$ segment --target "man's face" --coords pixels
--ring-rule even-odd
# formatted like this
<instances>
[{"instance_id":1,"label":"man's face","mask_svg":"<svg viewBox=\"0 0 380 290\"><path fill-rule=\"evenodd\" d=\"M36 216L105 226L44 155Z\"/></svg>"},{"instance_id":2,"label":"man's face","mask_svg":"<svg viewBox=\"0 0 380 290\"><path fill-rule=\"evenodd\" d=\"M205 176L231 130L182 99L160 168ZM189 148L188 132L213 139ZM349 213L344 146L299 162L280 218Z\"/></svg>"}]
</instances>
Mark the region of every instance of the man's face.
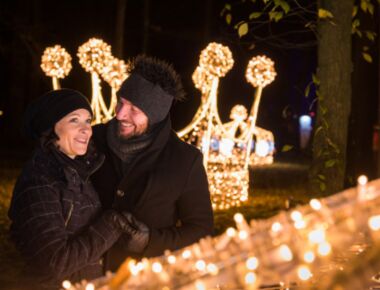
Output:
<instances>
[{"instance_id":1,"label":"man's face","mask_svg":"<svg viewBox=\"0 0 380 290\"><path fill-rule=\"evenodd\" d=\"M141 135L147 131L148 125L148 118L144 112L127 100L123 98L119 98L115 109L116 117L118 121L118 136L124 139L128 139L132 137Z\"/></svg>"}]
</instances>

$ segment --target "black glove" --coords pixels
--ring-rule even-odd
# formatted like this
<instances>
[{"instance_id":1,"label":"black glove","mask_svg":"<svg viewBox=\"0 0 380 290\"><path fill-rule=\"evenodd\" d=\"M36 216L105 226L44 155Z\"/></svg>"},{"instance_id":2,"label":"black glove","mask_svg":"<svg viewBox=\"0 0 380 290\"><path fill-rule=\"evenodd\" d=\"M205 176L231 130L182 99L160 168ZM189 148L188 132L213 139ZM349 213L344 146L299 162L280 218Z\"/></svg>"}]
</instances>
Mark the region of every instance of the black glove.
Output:
<instances>
[{"instance_id":1,"label":"black glove","mask_svg":"<svg viewBox=\"0 0 380 290\"><path fill-rule=\"evenodd\" d=\"M120 219L119 224L123 231L128 235L128 239L126 241L125 249L133 253L141 254L145 249L148 244L150 235L149 228L143 223L137 220L131 213L127 212L122 212L123 219Z\"/></svg>"}]
</instances>

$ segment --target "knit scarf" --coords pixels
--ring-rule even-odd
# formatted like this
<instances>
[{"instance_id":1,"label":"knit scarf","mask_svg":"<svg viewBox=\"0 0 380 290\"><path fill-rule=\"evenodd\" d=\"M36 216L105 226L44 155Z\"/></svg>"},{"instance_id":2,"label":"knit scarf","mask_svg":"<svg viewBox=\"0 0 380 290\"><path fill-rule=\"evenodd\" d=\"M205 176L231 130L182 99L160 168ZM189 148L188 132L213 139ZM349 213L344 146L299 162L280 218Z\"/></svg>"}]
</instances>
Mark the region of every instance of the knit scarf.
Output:
<instances>
[{"instance_id":1,"label":"knit scarf","mask_svg":"<svg viewBox=\"0 0 380 290\"><path fill-rule=\"evenodd\" d=\"M118 137L118 121L114 118L109 122L109 126L107 128L107 142L110 148L115 155L125 163L130 163L133 159L136 156L146 148L153 142L156 131L156 128L147 132L139 136L132 137L128 139L123 139Z\"/></svg>"}]
</instances>

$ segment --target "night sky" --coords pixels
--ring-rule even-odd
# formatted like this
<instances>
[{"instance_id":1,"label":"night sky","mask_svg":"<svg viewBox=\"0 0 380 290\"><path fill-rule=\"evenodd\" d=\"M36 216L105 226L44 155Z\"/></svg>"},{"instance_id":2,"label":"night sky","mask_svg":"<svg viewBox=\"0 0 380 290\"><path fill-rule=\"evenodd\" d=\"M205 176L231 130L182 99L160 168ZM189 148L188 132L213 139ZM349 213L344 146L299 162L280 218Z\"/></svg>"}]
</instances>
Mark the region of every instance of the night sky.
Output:
<instances>
[{"instance_id":1,"label":"night sky","mask_svg":"<svg viewBox=\"0 0 380 290\"><path fill-rule=\"evenodd\" d=\"M0 81L2 89L0 95L0 109L5 113L0 118L0 134L8 138L1 138L1 148L18 148L30 145L20 132L22 115L28 103L43 93L51 89L51 79L45 76L40 67L41 55L46 47L61 44L72 56L73 68L68 77L61 81L61 86L76 89L89 96L91 92L90 75L80 66L76 55L78 47L92 37L99 37L112 46L112 51L115 56L126 60L140 53L144 53L170 61L181 75L187 95L187 100L174 105L172 111L173 127L178 130L190 121L200 102L200 93L192 83L191 76L197 65L200 51L211 41L222 43L231 49L235 62L233 69L221 80L219 88L219 111L223 121L228 121L229 113L234 104L244 104L249 108L253 102L254 90L245 80L245 70L250 58L256 55L265 54L274 60L276 70L278 74L276 80L264 90L257 123L261 127L272 131L275 135L277 150L285 144L297 144L297 116L315 111L315 107L310 107L314 97L305 98L304 91L315 71L317 62L316 45L300 48L282 48L245 37L239 38L232 25L227 25L221 13L226 1L208 0L166 1L126 0L123 40L123 47L121 51L114 47L118 44L117 13L120 7L121 0L107 1L90 1L2 0L0 6ZM103 82L103 95L111 94L107 84ZM236 17L243 17L247 12L243 7ZM281 25L282 32L293 28ZM290 117L286 120L283 112L288 112ZM372 122L376 117L376 109L372 116ZM374 94L377 100L377 90Z\"/></svg>"}]
</instances>

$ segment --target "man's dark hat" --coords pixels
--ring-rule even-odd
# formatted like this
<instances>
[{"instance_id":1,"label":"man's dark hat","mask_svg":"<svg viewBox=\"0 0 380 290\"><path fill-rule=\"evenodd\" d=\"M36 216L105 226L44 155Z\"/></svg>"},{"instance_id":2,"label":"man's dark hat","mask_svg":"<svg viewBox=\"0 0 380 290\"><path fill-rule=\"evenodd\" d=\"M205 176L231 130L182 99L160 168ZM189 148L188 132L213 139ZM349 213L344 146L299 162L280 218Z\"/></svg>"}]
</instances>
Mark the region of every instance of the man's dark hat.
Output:
<instances>
[{"instance_id":1,"label":"man's dark hat","mask_svg":"<svg viewBox=\"0 0 380 290\"><path fill-rule=\"evenodd\" d=\"M124 98L132 103L140 109L147 115L150 125L156 124L165 119L168 114L172 104L173 100L179 100L183 98L183 90L180 78L171 65L164 61L151 57L143 55L138 56L130 63L129 76L123 83L117 94L118 97Z\"/></svg>"}]
</instances>

